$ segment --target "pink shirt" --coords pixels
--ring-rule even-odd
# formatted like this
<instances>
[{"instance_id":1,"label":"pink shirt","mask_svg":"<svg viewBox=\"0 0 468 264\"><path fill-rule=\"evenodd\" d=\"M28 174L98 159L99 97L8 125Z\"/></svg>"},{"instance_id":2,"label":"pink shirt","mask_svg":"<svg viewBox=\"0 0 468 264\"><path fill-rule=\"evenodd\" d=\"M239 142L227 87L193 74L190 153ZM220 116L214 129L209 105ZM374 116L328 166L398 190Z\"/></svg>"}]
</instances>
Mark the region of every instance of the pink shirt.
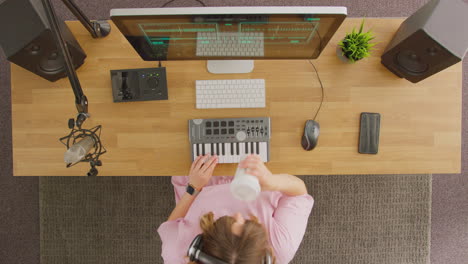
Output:
<instances>
[{"instance_id":1,"label":"pink shirt","mask_svg":"<svg viewBox=\"0 0 468 264\"><path fill-rule=\"evenodd\" d=\"M157 230L162 240L162 256L165 263L172 264L187 263L185 257L189 246L196 235L202 232L198 222L205 213L213 212L215 220L220 217L227 215L231 216L239 211L246 219L250 219L250 214L254 215L266 228L270 236L270 241L278 264L289 263L293 258L303 238L314 201L310 195L288 196L278 192L262 192L255 201L247 202L238 200L232 196L229 187L232 177L225 176L221 177L214 176L193 202L185 217L162 223ZM177 203L184 193L188 180L188 176L173 176L172 179Z\"/></svg>"}]
</instances>

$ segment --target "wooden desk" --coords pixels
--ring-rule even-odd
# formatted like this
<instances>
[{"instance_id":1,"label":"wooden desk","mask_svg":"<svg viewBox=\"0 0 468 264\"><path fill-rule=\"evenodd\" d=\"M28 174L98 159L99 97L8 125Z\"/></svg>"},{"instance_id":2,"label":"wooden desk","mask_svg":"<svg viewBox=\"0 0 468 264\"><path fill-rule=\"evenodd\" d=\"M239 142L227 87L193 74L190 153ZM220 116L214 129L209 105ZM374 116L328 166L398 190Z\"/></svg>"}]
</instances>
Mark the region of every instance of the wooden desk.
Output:
<instances>
[{"instance_id":1,"label":"wooden desk","mask_svg":"<svg viewBox=\"0 0 468 264\"><path fill-rule=\"evenodd\" d=\"M462 65L459 63L417 84L398 78L381 65L379 57L403 19L366 19L367 28L373 28L379 43L372 57L353 65L344 64L335 56L336 43L355 26L359 26L361 19L348 18L341 27L315 64L318 69L325 88L325 100L318 118L321 128L318 147L308 153L299 145L305 120L312 118L321 100L320 86L312 67L307 61L256 61L254 73L234 75L214 75L206 72L206 61L174 61L162 63L167 69L169 93L169 101L113 103L109 70L130 68L155 67L156 63L143 61L113 25L111 36L103 39L92 39L84 28L77 22L67 22L87 54L86 62L78 71L83 89L89 100L89 111L92 116L85 124L86 129L102 123L102 141L108 151L103 157L99 175L186 175L191 162L187 120L197 118L269 116L272 122L271 161L267 164L273 173L318 174L460 173L461 159L461 105ZM89 168L88 164L82 163L67 169L63 162L64 146L57 140L68 133L67 120L76 115L73 94L67 78L51 83L12 64L12 106L14 175L85 175ZM262 78L266 80L267 107L263 109L234 109L196 110L194 81L200 79L228 79L232 78ZM382 114L379 155L362 155L357 152L360 112L378 112ZM215 171L215 175L233 175L236 165L221 164Z\"/></svg>"}]
</instances>

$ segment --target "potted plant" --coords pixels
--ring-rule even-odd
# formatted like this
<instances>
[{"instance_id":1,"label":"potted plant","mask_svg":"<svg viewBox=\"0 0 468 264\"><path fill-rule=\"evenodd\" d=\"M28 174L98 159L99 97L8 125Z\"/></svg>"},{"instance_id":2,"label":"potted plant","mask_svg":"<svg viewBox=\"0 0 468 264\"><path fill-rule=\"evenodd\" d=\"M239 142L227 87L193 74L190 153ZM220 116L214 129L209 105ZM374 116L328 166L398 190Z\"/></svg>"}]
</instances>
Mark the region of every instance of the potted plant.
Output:
<instances>
[{"instance_id":1,"label":"potted plant","mask_svg":"<svg viewBox=\"0 0 468 264\"><path fill-rule=\"evenodd\" d=\"M376 43L371 43L369 42L375 38L370 30L363 33L364 19L363 19L358 32L353 28L352 32L347 34L343 40L338 43L337 52L338 57L343 61L353 63L357 61L370 56L372 49L372 47L376 45Z\"/></svg>"}]
</instances>

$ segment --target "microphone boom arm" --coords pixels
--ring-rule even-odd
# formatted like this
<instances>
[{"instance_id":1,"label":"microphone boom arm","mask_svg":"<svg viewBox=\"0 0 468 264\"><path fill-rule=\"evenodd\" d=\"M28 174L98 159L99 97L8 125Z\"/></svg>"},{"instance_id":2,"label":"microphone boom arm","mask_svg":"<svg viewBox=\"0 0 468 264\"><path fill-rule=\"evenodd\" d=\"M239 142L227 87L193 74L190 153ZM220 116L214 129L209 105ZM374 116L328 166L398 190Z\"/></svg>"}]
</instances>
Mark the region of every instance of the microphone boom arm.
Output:
<instances>
[{"instance_id":1,"label":"microphone boom arm","mask_svg":"<svg viewBox=\"0 0 468 264\"><path fill-rule=\"evenodd\" d=\"M88 116L89 118L88 109L88 102L87 98L84 94L77 76L67 44L64 39L59 27L57 17L50 1L51 0L42 0L54 37L59 49L63 56L65 63L66 72L75 96L75 104L78 112L78 116L76 120L76 125L79 129ZM89 31L93 38L98 38L107 36L110 31L110 25L105 21L95 21L91 22L77 6L72 0L62 0L74 15L78 18L85 28Z\"/></svg>"},{"instance_id":2,"label":"microphone boom arm","mask_svg":"<svg viewBox=\"0 0 468 264\"><path fill-rule=\"evenodd\" d=\"M50 0L42 0L43 5L58 49L64 59L66 72L75 96L75 105L78 112L76 123L73 118L69 120L68 125L71 130L70 134L59 139L68 149L79 139L86 137L92 137L94 144L94 152L86 155L80 162L89 162L91 167L88 176L96 176L98 173L96 166L101 166L102 162L99 160L99 156L107 152L102 144L100 138L101 125L97 126L91 129L82 129L81 126L89 116L88 111L88 101L82 90L80 82L76 73L68 46L64 39L58 23L57 17L53 8ZM107 36L110 31L110 27L107 21L96 21L90 22L88 18L82 13L72 0L62 0L90 33L93 38L99 38ZM74 164L68 164L68 168Z\"/></svg>"},{"instance_id":3,"label":"microphone boom arm","mask_svg":"<svg viewBox=\"0 0 468 264\"><path fill-rule=\"evenodd\" d=\"M62 1L67 7L82 24L90 33L93 38L99 38L107 36L110 32L110 26L108 22L104 20L90 21L86 16L78 7L74 2L73 0L62 0Z\"/></svg>"}]
</instances>

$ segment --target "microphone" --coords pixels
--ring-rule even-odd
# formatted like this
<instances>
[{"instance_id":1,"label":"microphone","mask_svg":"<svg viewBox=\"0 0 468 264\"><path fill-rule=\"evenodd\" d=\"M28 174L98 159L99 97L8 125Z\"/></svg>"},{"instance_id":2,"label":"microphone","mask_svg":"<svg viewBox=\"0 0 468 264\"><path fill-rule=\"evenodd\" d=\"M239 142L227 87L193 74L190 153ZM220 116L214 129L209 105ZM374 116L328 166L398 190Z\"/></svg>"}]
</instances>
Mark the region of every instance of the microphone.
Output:
<instances>
[{"instance_id":1,"label":"microphone","mask_svg":"<svg viewBox=\"0 0 468 264\"><path fill-rule=\"evenodd\" d=\"M84 129L79 126L78 125L72 117L67 124L72 131L66 136L60 138L60 141L68 148L64 155L64 160L68 168L77 164L80 162L89 162L91 168L87 175L88 176L97 176L98 174L97 166L102 166L102 162L98 158L107 151L102 144L100 137L102 125L98 125L90 129Z\"/></svg>"},{"instance_id":2,"label":"microphone","mask_svg":"<svg viewBox=\"0 0 468 264\"><path fill-rule=\"evenodd\" d=\"M70 164L79 162L91 149L94 145L94 139L90 136L84 134L81 140L74 144L66 151L64 156L64 160L66 164Z\"/></svg>"}]
</instances>

